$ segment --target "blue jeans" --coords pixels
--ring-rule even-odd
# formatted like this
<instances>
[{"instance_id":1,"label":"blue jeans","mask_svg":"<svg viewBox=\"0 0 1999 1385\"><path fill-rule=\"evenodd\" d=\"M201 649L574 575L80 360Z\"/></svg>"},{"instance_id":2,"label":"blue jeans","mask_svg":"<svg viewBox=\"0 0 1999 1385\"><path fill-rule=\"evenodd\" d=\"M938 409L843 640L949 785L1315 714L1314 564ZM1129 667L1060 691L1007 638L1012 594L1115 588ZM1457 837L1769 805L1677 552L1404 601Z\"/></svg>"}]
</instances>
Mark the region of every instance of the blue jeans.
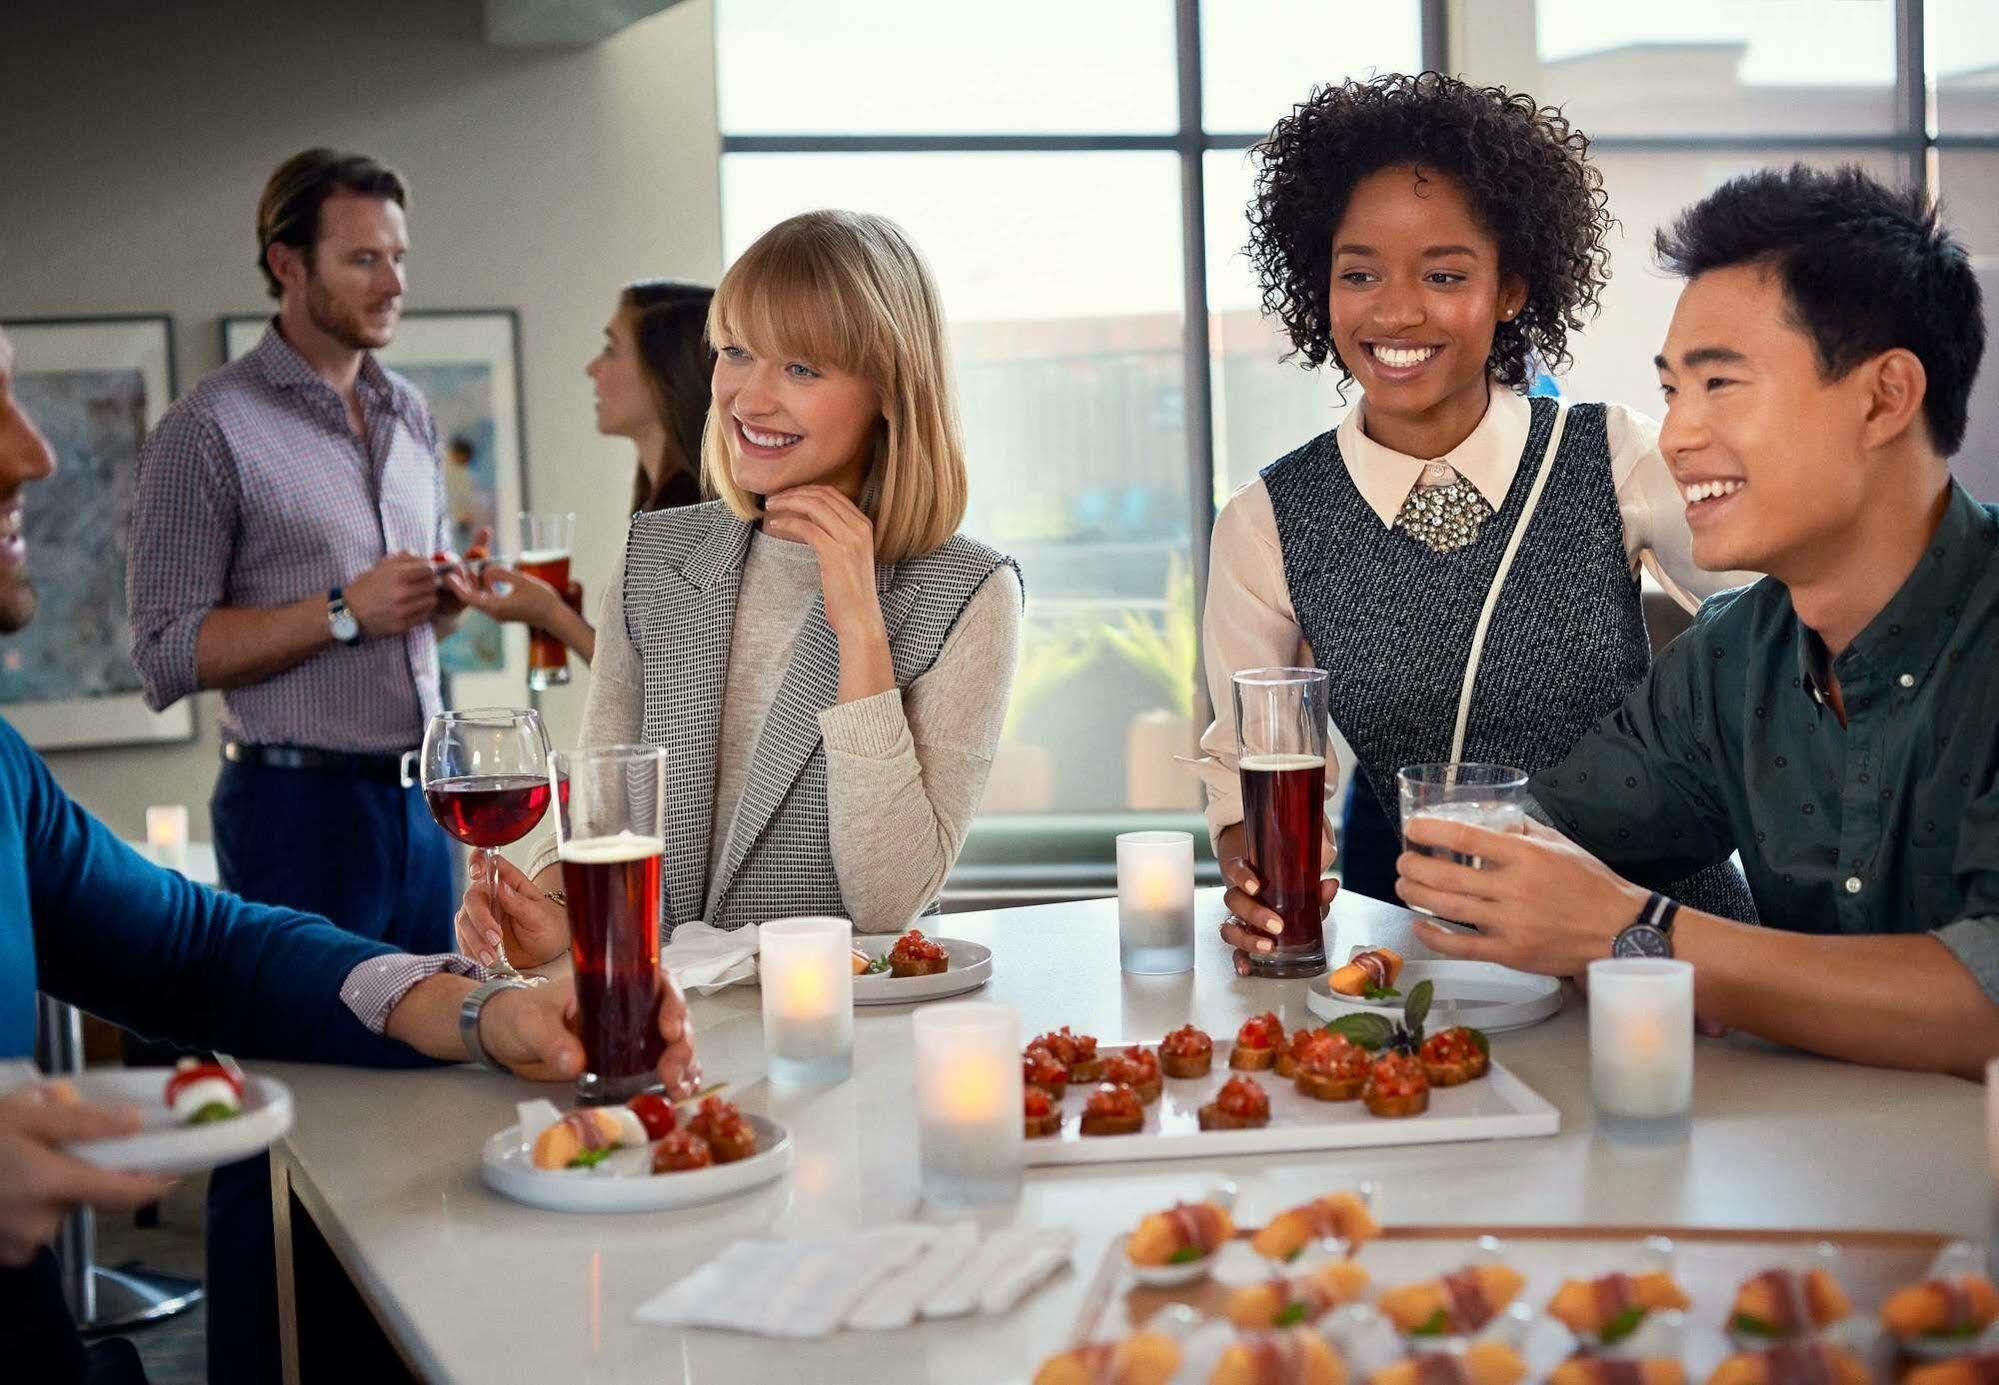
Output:
<instances>
[{"instance_id":1,"label":"blue jeans","mask_svg":"<svg viewBox=\"0 0 1999 1385\"><path fill-rule=\"evenodd\" d=\"M420 790L331 773L224 762L210 802L221 887L247 899L318 914L349 931L419 954L452 950L456 887L448 839L431 818ZM209 1184L206 1250L207 1340L210 1379L218 1384L275 1380L280 1374L273 1274L275 1258L267 1158L260 1156L214 1170Z\"/></svg>"}]
</instances>

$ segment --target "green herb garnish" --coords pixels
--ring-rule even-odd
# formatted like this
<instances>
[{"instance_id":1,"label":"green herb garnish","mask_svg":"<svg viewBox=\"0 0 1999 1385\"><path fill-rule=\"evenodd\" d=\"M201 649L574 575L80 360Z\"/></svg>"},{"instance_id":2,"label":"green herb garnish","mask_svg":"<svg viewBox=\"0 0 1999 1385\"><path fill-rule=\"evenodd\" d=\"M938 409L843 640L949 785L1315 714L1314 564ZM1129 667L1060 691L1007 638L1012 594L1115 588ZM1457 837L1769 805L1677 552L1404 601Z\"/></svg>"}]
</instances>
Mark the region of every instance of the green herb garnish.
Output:
<instances>
[{"instance_id":1,"label":"green herb garnish","mask_svg":"<svg viewBox=\"0 0 1999 1385\"><path fill-rule=\"evenodd\" d=\"M1398 989L1392 986L1375 986L1371 985L1364 988L1362 997L1369 1000L1384 1000L1401 998L1402 994Z\"/></svg>"},{"instance_id":2,"label":"green herb garnish","mask_svg":"<svg viewBox=\"0 0 1999 1385\"><path fill-rule=\"evenodd\" d=\"M891 969L892 964L889 954L885 953L876 957L869 963L866 973L870 975L888 973Z\"/></svg>"},{"instance_id":3,"label":"green herb garnish","mask_svg":"<svg viewBox=\"0 0 1999 1385\"><path fill-rule=\"evenodd\" d=\"M1304 1251L1304 1246L1301 1245L1284 1257L1287 1263L1295 1262L1301 1257Z\"/></svg>"},{"instance_id":4,"label":"green herb garnish","mask_svg":"<svg viewBox=\"0 0 1999 1385\"><path fill-rule=\"evenodd\" d=\"M1408 995L1404 1005L1405 1024L1409 1031L1420 1040L1422 1026L1431 1008L1434 991L1434 983L1426 979L1416 984Z\"/></svg>"},{"instance_id":5,"label":"green herb garnish","mask_svg":"<svg viewBox=\"0 0 1999 1385\"><path fill-rule=\"evenodd\" d=\"M570 1160L567 1167L574 1169L594 1167L608 1158L613 1151L609 1148L581 1151Z\"/></svg>"},{"instance_id":6,"label":"green herb garnish","mask_svg":"<svg viewBox=\"0 0 1999 1385\"><path fill-rule=\"evenodd\" d=\"M1599 1334L1599 1340L1602 1344L1611 1345L1622 1341L1636 1331L1645 1319L1647 1309L1634 1306L1624 1310L1604 1325Z\"/></svg>"},{"instance_id":7,"label":"green herb garnish","mask_svg":"<svg viewBox=\"0 0 1999 1385\"><path fill-rule=\"evenodd\" d=\"M1329 1022L1324 1028L1328 1032L1342 1035L1364 1049L1377 1050L1388 1044L1395 1036L1397 1027L1381 1015L1363 1013L1343 1015Z\"/></svg>"},{"instance_id":8,"label":"green herb garnish","mask_svg":"<svg viewBox=\"0 0 1999 1385\"><path fill-rule=\"evenodd\" d=\"M1188 1246L1174 1251L1169 1257L1168 1264L1182 1264L1191 1263L1205 1258L1205 1253L1196 1247Z\"/></svg>"},{"instance_id":9,"label":"green herb garnish","mask_svg":"<svg viewBox=\"0 0 1999 1385\"><path fill-rule=\"evenodd\" d=\"M1490 1057L1490 1042L1488 1037L1485 1033L1478 1029L1467 1026L1462 1028L1483 1055Z\"/></svg>"},{"instance_id":10,"label":"green herb garnish","mask_svg":"<svg viewBox=\"0 0 1999 1385\"><path fill-rule=\"evenodd\" d=\"M1921 1334L1924 1339L1942 1341L1956 1341L1967 1340L1979 1336L1982 1330L1973 1323L1953 1328L1934 1330Z\"/></svg>"},{"instance_id":11,"label":"green herb garnish","mask_svg":"<svg viewBox=\"0 0 1999 1385\"><path fill-rule=\"evenodd\" d=\"M204 1125L232 1119L240 1114L238 1110L225 1102L215 1101L202 1105L188 1120L188 1125Z\"/></svg>"},{"instance_id":12,"label":"green herb garnish","mask_svg":"<svg viewBox=\"0 0 1999 1385\"><path fill-rule=\"evenodd\" d=\"M1731 1319L1730 1326L1733 1331L1746 1334L1769 1337L1775 1337L1781 1335L1773 1325L1753 1315L1737 1311Z\"/></svg>"},{"instance_id":13,"label":"green herb garnish","mask_svg":"<svg viewBox=\"0 0 1999 1385\"><path fill-rule=\"evenodd\" d=\"M1277 1314L1273 1325L1279 1327L1288 1327L1302 1323L1306 1316L1306 1305L1301 1301L1294 1301L1286 1306Z\"/></svg>"},{"instance_id":14,"label":"green herb garnish","mask_svg":"<svg viewBox=\"0 0 1999 1385\"><path fill-rule=\"evenodd\" d=\"M1411 1330L1409 1336L1439 1336L1448 1334L1450 1330L1450 1321L1447 1311L1440 1308L1424 1323Z\"/></svg>"}]
</instances>

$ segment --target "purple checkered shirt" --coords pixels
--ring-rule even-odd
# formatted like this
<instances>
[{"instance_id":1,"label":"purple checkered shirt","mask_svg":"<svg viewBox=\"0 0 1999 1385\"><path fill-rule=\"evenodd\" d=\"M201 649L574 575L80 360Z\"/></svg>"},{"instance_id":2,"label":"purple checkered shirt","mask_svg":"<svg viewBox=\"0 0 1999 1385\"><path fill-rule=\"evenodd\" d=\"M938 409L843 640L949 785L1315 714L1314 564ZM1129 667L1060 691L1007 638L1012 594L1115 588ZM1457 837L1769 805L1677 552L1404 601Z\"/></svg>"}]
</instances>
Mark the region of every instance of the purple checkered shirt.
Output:
<instances>
[{"instance_id":1,"label":"purple checkered shirt","mask_svg":"<svg viewBox=\"0 0 1999 1385\"><path fill-rule=\"evenodd\" d=\"M149 707L160 710L197 690L196 643L201 623L215 606L275 608L350 582L391 551L429 554L450 544L434 421L416 388L366 355L358 381L369 433L365 448L349 425L344 403L272 326L252 352L212 373L164 415L143 446L131 534L127 597L134 631L133 654ZM224 693L223 732L235 740L363 753L396 753L419 745L428 716L441 709L437 640L426 622L405 635L329 647L281 674Z\"/></svg>"}]
</instances>

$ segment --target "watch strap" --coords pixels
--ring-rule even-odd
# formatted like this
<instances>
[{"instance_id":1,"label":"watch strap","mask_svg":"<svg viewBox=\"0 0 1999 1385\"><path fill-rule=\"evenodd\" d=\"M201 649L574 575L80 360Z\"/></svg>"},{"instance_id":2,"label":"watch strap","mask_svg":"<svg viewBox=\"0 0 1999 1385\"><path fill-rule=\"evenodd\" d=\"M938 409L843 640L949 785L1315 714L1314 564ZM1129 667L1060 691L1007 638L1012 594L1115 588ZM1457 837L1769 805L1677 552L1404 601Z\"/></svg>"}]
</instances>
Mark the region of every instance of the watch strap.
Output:
<instances>
[{"instance_id":1,"label":"watch strap","mask_svg":"<svg viewBox=\"0 0 1999 1385\"><path fill-rule=\"evenodd\" d=\"M486 1003L495 995L505 990L530 989L528 983L516 977L494 977L474 987L461 1002L458 1018L459 1031L470 1061L493 1072L507 1070L487 1053L480 1039L480 1018Z\"/></svg>"}]
</instances>

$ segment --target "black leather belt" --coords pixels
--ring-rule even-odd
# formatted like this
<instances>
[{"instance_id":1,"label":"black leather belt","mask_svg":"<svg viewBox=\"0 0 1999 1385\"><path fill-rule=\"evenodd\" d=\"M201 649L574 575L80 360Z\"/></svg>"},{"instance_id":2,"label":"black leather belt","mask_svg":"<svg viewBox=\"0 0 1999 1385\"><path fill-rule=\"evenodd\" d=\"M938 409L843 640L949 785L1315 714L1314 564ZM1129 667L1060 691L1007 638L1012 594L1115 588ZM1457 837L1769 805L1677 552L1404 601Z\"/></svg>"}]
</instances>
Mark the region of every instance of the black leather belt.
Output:
<instances>
[{"instance_id":1,"label":"black leather belt","mask_svg":"<svg viewBox=\"0 0 1999 1385\"><path fill-rule=\"evenodd\" d=\"M294 746L258 745L225 741L222 748L223 758L230 762L274 768L338 774L401 786L403 757L399 755L373 755Z\"/></svg>"}]
</instances>

